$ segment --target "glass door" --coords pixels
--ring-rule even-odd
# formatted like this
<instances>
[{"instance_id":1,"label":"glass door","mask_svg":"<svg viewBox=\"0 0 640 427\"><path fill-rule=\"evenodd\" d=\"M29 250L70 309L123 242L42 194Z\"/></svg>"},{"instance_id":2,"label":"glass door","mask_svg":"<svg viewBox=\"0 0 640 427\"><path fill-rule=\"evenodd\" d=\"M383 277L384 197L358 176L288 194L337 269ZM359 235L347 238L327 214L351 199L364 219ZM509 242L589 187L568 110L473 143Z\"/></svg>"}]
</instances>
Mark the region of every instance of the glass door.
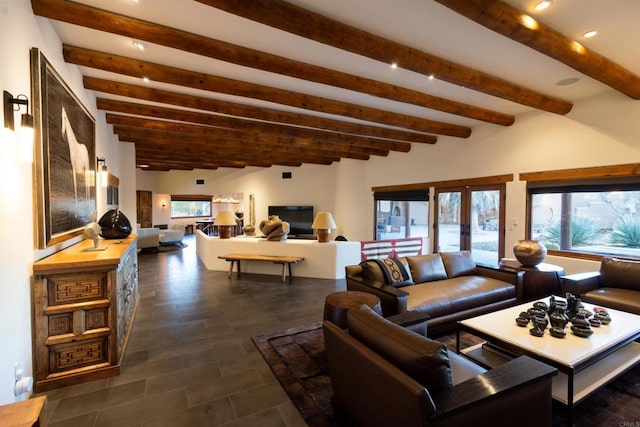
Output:
<instances>
[{"instance_id":1,"label":"glass door","mask_svg":"<svg viewBox=\"0 0 640 427\"><path fill-rule=\"evenodd\" d=\"M436 189L436 211L437 220L435 230L435 252L452 252L461 250L464 246L464 237L465 233L462 208L462 202L464 189L454 189L440 190Z\"/></svg>"},{"instance_id":2,"label":"glass door","mask_svg":"<svg viewBox=\"0 0 640 427\"><path fill-rule=\"evenodd\" d=\"M470 250L476 263L487 265L497 266L504 253L504 202L505 186L500 184L495 186L475 186L452 188L436 189L436 205L437 219L434 236L435 250L441 252L464 250Z\"/></svg>"}]
</instances>

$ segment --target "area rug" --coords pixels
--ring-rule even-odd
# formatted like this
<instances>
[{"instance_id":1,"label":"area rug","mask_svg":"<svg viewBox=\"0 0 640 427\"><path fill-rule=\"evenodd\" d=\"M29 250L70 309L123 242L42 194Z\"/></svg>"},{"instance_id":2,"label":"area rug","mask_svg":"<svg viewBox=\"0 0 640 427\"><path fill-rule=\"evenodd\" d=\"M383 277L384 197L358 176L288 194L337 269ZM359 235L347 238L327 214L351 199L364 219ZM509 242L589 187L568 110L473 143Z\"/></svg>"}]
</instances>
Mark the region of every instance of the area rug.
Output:
<instances>
[{"instance_id":1,"label":"area rug","mask_svg":"<svg viewBox=\"0 0 640 427\"><path fill-rule=\"evenodd\" d=\"M186 243L180 242L173 244L161 244L157 247L151 248L141 248L139 252L141 254L154 254L167 252L171 252L181 250L188 246Z\"/></svg>"},{"instance_id":2,"label":"area rug","mask_svg":"<svg viewBox=\"0 0 640 427\"><path fill-rule=\"evenodd\" d=\"M321 323L317 322L272 334L252 337L254 343L297 408L310 427L337 426L331 406L331 385L327 367ZM578 426L609 426L640 425L640 364L621 377L598 390L576 406L574 424ZM562 426L566 424L566 408L554 402L553 413L553 426ZM451 351L455 351L455 333L436 338L445 344ZM465 347L481 342L478 338L464 333L461 337L461 346Z\"/></svg>"}]
</instances>

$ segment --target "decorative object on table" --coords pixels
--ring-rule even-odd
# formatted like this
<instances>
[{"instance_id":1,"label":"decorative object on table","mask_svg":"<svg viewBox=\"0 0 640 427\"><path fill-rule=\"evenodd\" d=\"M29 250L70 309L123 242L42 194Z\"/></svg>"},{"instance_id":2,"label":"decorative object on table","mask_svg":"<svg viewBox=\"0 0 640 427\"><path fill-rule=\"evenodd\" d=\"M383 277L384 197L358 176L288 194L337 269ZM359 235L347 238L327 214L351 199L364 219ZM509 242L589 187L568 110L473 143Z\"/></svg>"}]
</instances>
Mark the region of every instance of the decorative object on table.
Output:
<instances>
[{"instance_id":1,"label":"decorative object on table","mask_svg":"<svg viewBox=\"0 0 640 427\"><path fill-rule=\"evenodd\" d=\"M255 198L253 194L249 194L249 209L248 224L244 226L244 234L251 236L255 235Z\"/></svg>"},{"instance_id":2,"label":"decorative object on table","mask_svg":"<svg viewBox=\"0 0 640 427\"><path fill-rule=\"evenodd\" d=\"M553 313L549 313L549 320L552 327L564 329L569 320L568 316L566 315L564 307L560 305L556 305Z\"/></svg>"},{"instance_id":3,"label":"decorative object on table","mask_svg":"<svg viewBox=\"0 0 640 427\"><path fill-rule=\"evenodd\" d=\"M518 240L513 247L513 251L516 258L523 266L534 266L543 262L547 254L547 249L543 244L536 240Z\"/></svg>"},{"instance_id":4,"label":"decorative object on table","mask_svg":"<svg viewBox=\"0 0 640 427\"><path fill-rule=\"evenodd\" d=\"M539 316L533 316L531 320L534 326L534 327L529 330L530 334L537 337L542 337L544 334L544 329L546 329L547 323L546 324L546 319Z\"/></svg>"},{"instance_id":5,"label":"decorative object on table","mask_svg":"<svg viewBox=\"0 0 640 427\"><path fill-rule=\"evenodd\" d=\"M593 330L588 326L578 325L572 325L571 327L571 331L577 336L581 337L586 338L593 334Z\"/></svg>"},{"instance_id":6,"label":"decorative object on table","mask_svg":"<svg viewBox=\"0 0 640 427\"><path fill-rule=\"evenodd\" d=\"M554 327L550 328L549 332L552 337L559 338L564 338L566 335L566 331L564 328L558 327Z\"/></svg>"},{"instance_id":7,"label":"decorative object on table","mask_svg":"<svg viewBox=\"0 0 640 427\"><path fill-rule=\"evenodd\" d=\"M329 212L318 212L312 224L312 229L317 230L318 242L329 242L330 238L331 230L337 228L331 213Z\"/></svg>"},{"instance_id":8,"label":"decorative object on table","mask_svg":"<svg viewBox=\"0 0 640 427\"><path fill-rule=\"evenodd\" d=\"M282 241L287 239L287 236L290 230L290 226L288 222L282 220L276 215L272 215L266 220L261 221L259 228L262 233L266 236L267 240L272 241Z\"/></svg>"},{"instance_id":9,"label":"decorative object on table","mask_svg":"<svg viewBox=\"0 0 640 427\"><path fill-rule=\"evenodd\" d=\"M566 293L567 309L567 315L571 321L576 315L581 304L580 298L578 298L574 295L570 293Z\"/></svg>"},{"instance_id":10,"label":"decorative object on table","mask_svg":"<svg viewBox=\"0 0 640 427\"><path fill-rule=\"evenodd\" d=\"M115 209L111 209L102 216L98 222L101 228L101 236L106 239L121 239L126 238L132 233L132 227L127 217L119 210Z\"/></svg>"},{"instance_id":11,"label":"decorative object on table","mask_svg":"<svg viewBox=\"0 0 640 427\"><path fill-rule=\"evenodd\" d=\"M84 226L93 221L92 214L96 208L95 163L96 156L95 125L94 118L37 48L31 48L32 106L35 134L34 196L36 203L36 224L35 231L38 248L43 249L83 233Z\"/></svg>"},{"instance_id":12,"label":"decorative object on table","mask_svg":"<svg viewBox=\"0 0 640 427\"><path fill-rule=\"evenodd\" d=\"M104 250L107 248L99 246L100 239L99 239L101 228L99 224L95 222L91 222L85 226L83 233L86 239L92 239L94 244L93 248L85 248L84 251L97 251Z\"/></svg>"},{"instance_id":13,"label":"decorative object on table","mask_svg":"<svg viewBox=\"0 0 640 427\"><path fill-rule=\"evenodd\" d=\"M217 216L214 222L214 226L218 227L218 232L219 238L223 239L232 237L232 230L236 225L236 217L234 213L230 211L220 211Z\"/></svg>"},{"instance_id":14,"label":"decorative object on table","mask_svg":"<svg viewBox=\"0 0 640 427\"><path fill-rule=\"evenodd\" d=\"M543 301L537 301L533 303L533 307L543 311L546 312L548 311L549 307L549 305Z\"/></svg>"},{"instance_id":15,"label":"decorative object on table","mask_svg":"<svg viewBox=\"0 0 640 427\"><path fill-rule=\"evenodd\" d=\"M528 324L530 319L528 318L523 317L519 317L517 318L516 319L516 324L521 327L526 327Z\"/></svg>"}]
</instances>

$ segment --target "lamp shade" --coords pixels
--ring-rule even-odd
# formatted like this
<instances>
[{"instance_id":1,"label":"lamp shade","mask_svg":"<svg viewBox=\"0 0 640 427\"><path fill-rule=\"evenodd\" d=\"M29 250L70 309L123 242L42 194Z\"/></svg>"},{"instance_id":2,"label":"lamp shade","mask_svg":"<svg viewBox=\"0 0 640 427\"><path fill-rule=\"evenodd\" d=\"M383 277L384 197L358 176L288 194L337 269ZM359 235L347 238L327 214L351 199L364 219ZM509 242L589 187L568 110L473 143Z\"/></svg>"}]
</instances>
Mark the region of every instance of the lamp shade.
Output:
<instances>
[{"instance_id":1,"label":"lamp shade","mask_svg":"<svg viewBox=\"0 0 640 427\"><path fill-rule=\"evenodd\" d=\"M215 226L235 226L236 224L236 218L234 213L230 211L219 211L214 223Z\"/></svg>"},{"instance_id":2,"label":"lamp shade","mask_svg":"<svg viewBox=\"0 0 640 427\"><path fill-rule=\"evenodd\" d=\"M333 229L337 228L331 213L329 212L318 212L313 222L312 227L314 229Z\"/></svg>"}]
</instances>

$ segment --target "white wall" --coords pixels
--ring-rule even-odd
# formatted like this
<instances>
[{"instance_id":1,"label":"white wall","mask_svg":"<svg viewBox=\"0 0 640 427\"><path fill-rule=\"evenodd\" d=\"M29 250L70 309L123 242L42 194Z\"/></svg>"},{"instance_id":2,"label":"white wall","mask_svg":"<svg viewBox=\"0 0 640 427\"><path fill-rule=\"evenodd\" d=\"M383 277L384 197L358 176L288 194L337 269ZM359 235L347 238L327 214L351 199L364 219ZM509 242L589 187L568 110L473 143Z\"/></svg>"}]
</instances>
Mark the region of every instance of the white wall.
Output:
<instances>
[{"instance_id":1,"label":"white wall","mask_svg":"<svg viewBox=\"0 0 640 427\"><path fill-rule=\"evenodd\" d=\"M26 399L28 395L14 396L14 366L18 361L28 375L32 375L31 309L31 274L33 261L80 240L76 238L46 250L34 250L34 209L32 194L32 169L30 165L18 163L15 141L10 141L6 134L0 134L0 169L4 175L0 182L0 206L2 206L0 226L0 333L0 404ZM48 20L34 17L30 2L25 0L0 0L0 54L3 59L0 63L0 86L14 95L25 94L31 101L29 52L32 47L38 48L88 109L96 121L96 151L98 155L106 158L110 172L121 178L120 193L121 207L128 217L132 207L135 218L135 158L133 147L120 147L104 118L104 114L96 110L94 95L83 90L81 74L76 66L66 64L62 57L62 45ZM98 218L105 210L105 194L103 189L98 188L97 203ZM14 118L19 124L19 115L15 114ZM24 106L19 113L25 113Z\"/></svg>"},{"instance_id":2,"label":"white wall","mask_svg":"<svg viewBox=\"0 0 640 427\"><path fill-rule=\"evenodd\" d=\"M371 187L481 177L504 174L514 174L514 181L507 184L506 222L515 219L519 225L506 229L506 256L511 256L512 243L524 238L526 183L519 180L518 173L633 163L640 163L640 103L610 90L594 98L576 101L572 111L564 116L537 111L517 117L514 125L507 127L485 124L474 127L472 136L467 139L440 137L436 145L414 144L409 154L393 152L385 157L373 157L368 161L343 160L329 167L305 165L299 168L280 168L177 172L138 172L139 182L141 177L159 193L205 193L222 191L252 193L256 194L256 212L258 220L266 216L266 207L271 204L314 204L317 210L331 210L339 228L335 234L344 234L351 240L368 240L372 238L373 205ZM549 261L563 266L568 273L597 269L599 263L551 256ZM281 180L280 175L283 170L293 170L293 181ZM195 178L205 178L206 186L195 186Z\"/></svg>"}]
</instances>

